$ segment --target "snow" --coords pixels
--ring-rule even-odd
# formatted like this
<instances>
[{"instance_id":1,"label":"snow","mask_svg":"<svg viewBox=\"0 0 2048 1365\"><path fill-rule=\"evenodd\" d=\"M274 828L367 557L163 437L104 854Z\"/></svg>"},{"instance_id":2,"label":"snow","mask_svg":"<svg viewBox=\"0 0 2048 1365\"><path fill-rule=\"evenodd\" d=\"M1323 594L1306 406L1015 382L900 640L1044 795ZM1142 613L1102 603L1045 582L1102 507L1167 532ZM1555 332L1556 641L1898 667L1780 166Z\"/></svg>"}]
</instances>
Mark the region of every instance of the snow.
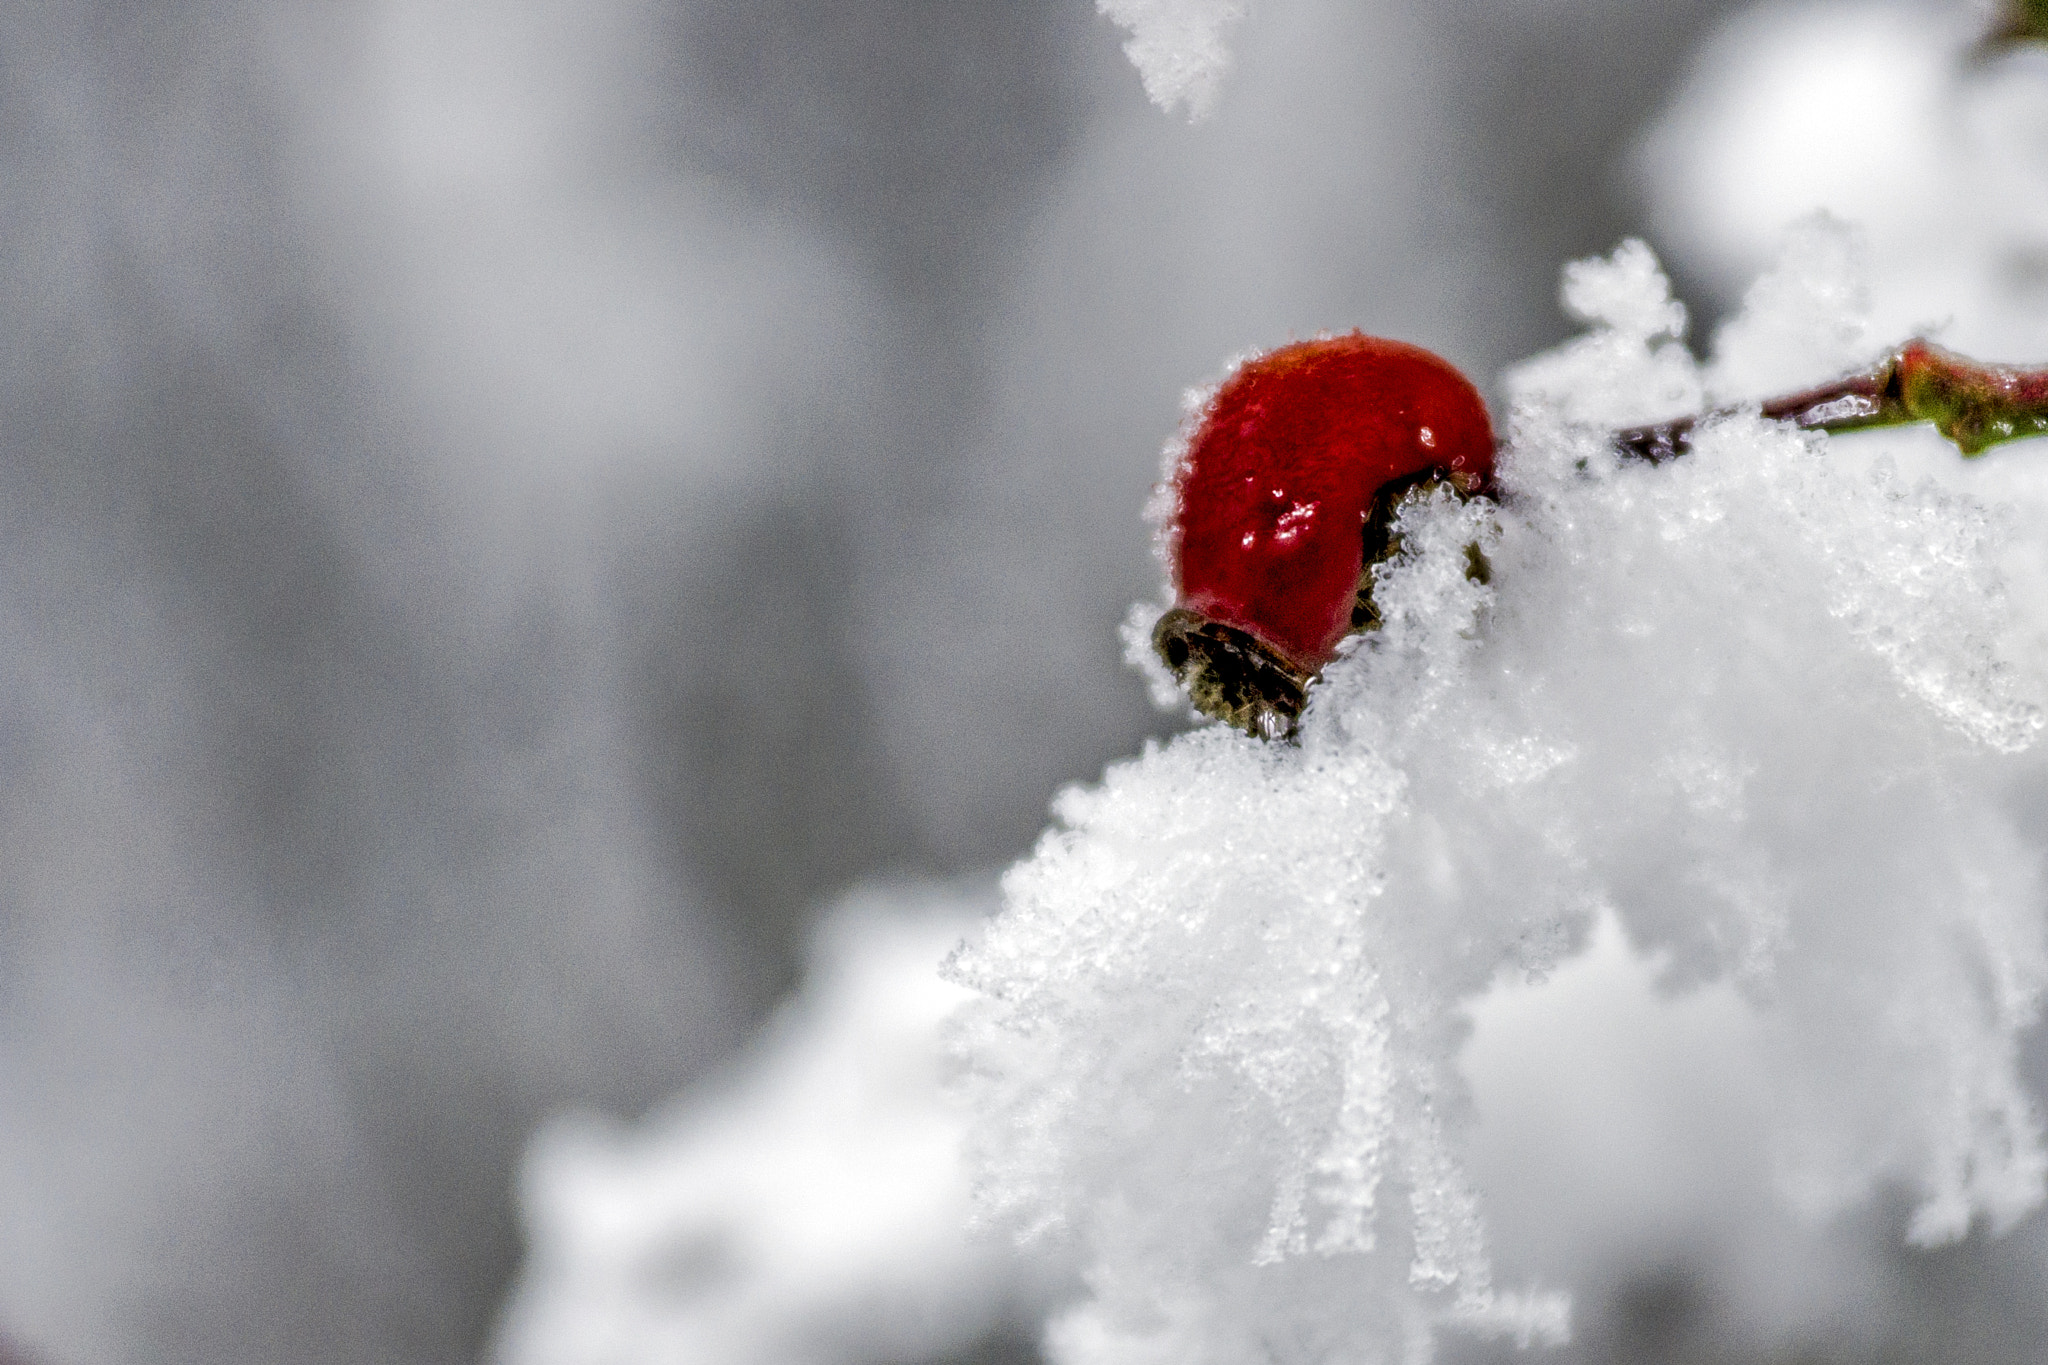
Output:
<instances>
[{"instance_id":1,"label":"snow","mask_svg":"<svg viewBox=\"0 0 2048 1365\"><path fill-rule=\"evenodd\" d=\"M1975 62L1965 57L1986 19L1975 5L1830 2L1762 5L1736 16L1702 52L1690 80L1645 139L1639 159L1653 196L1661 240L1730 295L1775 255L1787 226L1821 209L1856 225L1866 237L1875 326L1890 337L1937 330L1945 343L1992 360L2048 359L2048 139L2048 50L2033 48Z\"/></svg>"},{"instance_id":2,"label":"snow","mask_svg":"<svg viewBox=\"0 0 2048 1365\"><path fill-rule=\"evenodd\" d=\"M563 1115L529 1149L521 1197L531 1253L505 1315L495 1356L504 1365L578 1365L670 1361L720 1365L932 1359L1016 1327L1043 1288L999 1243L967 1236L968 1189L959 1153L963 1116L943 1102L939 1022L963 995L937 978L935 964L980 915L987 892L899 888L858 893L833 910L819 933L808 983L722 1084L688 1092L668 1111L631 1126L589 1114Z\"/></svg>"},{"instance_id":3,"label":"snow","mask_svg":"<svg viewBox=\"0 0 2048 1365\"><path fill-rule=\"evenodd\" d=\"M1249 11L1247 0L1098 0L1098 10L1131 34L1122 50L1139 72L1148 98L1164 111L1184 106L1190 119L1198 121L1214 111L1231 58L1224 34Z\"/></svg>"},{"instance_id":4,"label":"snow","mask_svg":"<svg viewBox=\"0 0 2048 1365\"><path fill-rule=\"evenodd\" d=\"M1543 397L1562 417L1593 426L1629 426L1699 411L1704 388L1697 367L1681 342L1687 323L1687 310L1675 298L1649 247L1637 239L1623 242L1609 259L1576 262L1565 267L1560 297L1568 314L1593 326L1589 331L1546 354L1520 363L1509 383L1516 396Z\"/></svg>"},{"instance_id":5,"label":"snow","mask_svg":"<svg viewBox=\"0 0 2048 1365\"><path fill-rule=\"evenodd\" d=\"M1008 1230L1053 1266L1078 1263L1085 1291L1049 1327L1055 1362L1424 1361L1445 1329L1538 1344L1600 1315L1602 1288L1670 1266L1709 1268L1725 1308L1716 1348L1787 1359L1812 1340L1837 1353L1883 1327L1899 1273L1873 1239L1930 1247L2006 1234L2041 1205L2046 1162L2023 1052L2048 974L2040 911L2041 708L2048 681L2048 460L2024 444L1967 464L1925 431L1801 437L1738 411L1706 424L1692 457L1659 469L1617 465L1602 430L1782 393L1867 364L1916 329L1999 358L2041 354L2039 65L2022 56L1950 76L1966 32L1944 10L1846 4L1765 7L1731 26L1645 153L1670 243L1739 307L1700 362L1687 348L1688 314L1643 242L1566 269L1562 300L1585 334L1512 370L1501 504L1417 503L1378 588L1388 625L1327 671L1295 748L1201 727L1061 796L1055 826L1005 880L1003 913L932 981L930 967L971 916L911 931L886 912L842 919L818 982L728 1085L634 1129L566 1119L535 1147L526 1198L535 1251L500 1353L509 1362L921 1358L1028 1319L1052 1297L985 1239ZM1105 4L1157 104L1214 109L1238 5ZM952 1008L973 1129L945 1107L927 1049ZM1128 614L1126 652L1160 685L1145 645L1158 603ZM1019 724L990 688L951 732ZM916 1084L889 1090L869 1070L909 1060ZM1018 439L1032 470L1069 442ZM1037 412L1047 388L1019 377L1014 403ZM1485 585L1465 572L1475 544L1493 569ZM944 655L1024 667L999 649Z\"/></svg>"},{"instance_id":6,"label":"snow","mask_svg":"<svg viewBox=\"0 0 2048 1365\"><path fill-rule=\"evenodd\" d=\"M2016 1061L2047 976L2038 851L2010 794L2034 772L2044 692L2036 608L2008 592L2007 546L2024 535L2007 509L1968 488L1905 475L1866 438L1807 437L1739 413L1703 425L1692 457L1660 468L1618 464L1600 431L1685 409L1825 340L1840 350L1869 334L1850 238L1816 222L1723 334L1727 353L1703 368L1682 347L1683 316L1647 248L1635 243L1567 272L1566 299L1591 330L1509 375L1514 408L1498 506L1434 497L1404 511L1402 556L1378 572L1385 627L1327 670L1293 747L1204 726L1061 795L1054 827L1004 881L1004 911L949 969L979 994L960 1025L982 1115L974 1146L983 1216L1078 1257L1090 1293L1050 1330L1056 1361L1423 1360L1443 1325L1538 1341L1562 1336L1571 1255L1506 1287L1490 1253L1485 1193L1473 1176L1474 1090L1461 1061L1487 993L1557 970L1609 920L1670 996L1719 992L1729 1038L1717 1054L1749 1088L1710 1137L1791 1217L1826 1219L1899 1187L1914 1199L1908 1237L1923 1246L2010 1227L2043 1199L2042 1135ZM1579 1227L1624 1221L1597 1189ZM1493 569L1486 585L1466 573L1473 545Z\"/></svg>"}]
</instances>

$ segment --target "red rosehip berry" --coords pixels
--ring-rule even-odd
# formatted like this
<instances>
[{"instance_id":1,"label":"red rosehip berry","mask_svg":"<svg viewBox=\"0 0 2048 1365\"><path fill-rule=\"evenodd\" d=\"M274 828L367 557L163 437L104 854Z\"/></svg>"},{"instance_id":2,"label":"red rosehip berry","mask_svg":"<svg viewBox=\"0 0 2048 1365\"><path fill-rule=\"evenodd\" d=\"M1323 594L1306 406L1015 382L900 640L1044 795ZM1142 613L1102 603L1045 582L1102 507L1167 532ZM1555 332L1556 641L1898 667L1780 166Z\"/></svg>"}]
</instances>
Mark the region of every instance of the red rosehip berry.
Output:
<instances>
[{"instance_id":1,"label":"red rosehip berry","mask_svg":"<svg viewBox=\"0 0 2048 1365\"><path fill-rule=\"evenodd\" d=\"M1370 596L1370 568L1394 548L1389 528L1399 498L1419 486L1445 481L1462 493L1482 491L1492 476L1495 443L1485 406L1475 388L1449 363L1418 347L1357 334L1291 344L1244 363L1215 392L1175 476L1173 517L1168 529L1176 603L1155 629L1154 644L1202 711L1269 738L1290 731L1304 704L1308 682L1332 659L1345 635L1378 624Z\"/></svg>"}]
</instances>

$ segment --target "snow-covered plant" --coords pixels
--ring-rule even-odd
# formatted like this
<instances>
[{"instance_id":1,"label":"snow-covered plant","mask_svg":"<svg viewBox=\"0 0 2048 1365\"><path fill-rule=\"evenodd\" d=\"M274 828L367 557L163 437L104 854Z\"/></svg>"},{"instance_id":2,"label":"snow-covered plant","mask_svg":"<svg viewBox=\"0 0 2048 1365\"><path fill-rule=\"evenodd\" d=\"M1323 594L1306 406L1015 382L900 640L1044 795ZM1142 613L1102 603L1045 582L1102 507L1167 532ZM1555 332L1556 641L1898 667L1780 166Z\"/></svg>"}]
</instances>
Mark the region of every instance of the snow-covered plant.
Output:
<instances>
[{"instance_id":1,"label":"snow-covered plant","mask_svg":"<svg viewBox=\"0 0 2048 1365\"><path fill-rule=\"evenodd\" d=\"M1866 340L1835 229L1819 224L1757 291L1714 366L1700 367L1680 342L1684 313L1639 243L1568 272L1567 298L1592 330L1509 376L1514 408L1493 502L1436 490L1399 510L1398 552L1372 573L1380 623L1322 671L1291 745L1211 725L1152 748L1056 804L1057 825L1006 879L1004 912L950 967L979 997L960 1024L983 1112L977 1151L986 1213L1077 1253L1090 1292L1050 1334L1059 1362L1422 1360L1440 1323L1555 1341L1567 1324L1555 1285L1496 1285L1480 1194L1466 1169L1472 1098L1459 1066L1473 1002L1503 978L1541 976L1610 916L1682 986L1731 982L1764 1041L1775 1187L1808 1215L1833 1213L1892 1185L1914 1192L1910 1238L1926 1245L2009 1225L2042 1201L2040 1124L2015 1059L2048 975L2038 855L2008 796L2031 773L2047 687L2037 610L2008 596L2000 556L2026 530L1995 505L1850 449L1890 437L1812 435L1738 409L1701 422L1685 458L1658 465L1623 459L1609 433L1701 408L1718 376L1769 361L1812 365L1815 339Z\"/></svg>"},{"instance_id":2,"label":"snow-covered plant","mask_svg":"<svg viewBox=\"0 0 2048 1365\"><path fill-rule=\"evenodd\" d=\"M2048 982L2040 842L2028 820L2048 777L2039 746L2048 673L2048 460L2022 445L1968 465L1928 430L1828 431L1932 418L1964 446L2027 433L2044 400L2013 376L1903 344L1948 297L1962 320L1941 337L2007 359L2048 342L2024 289L2044 168L2031 87L2000 66L1954 82L1969 35L1919 9L1775 5L1742 25L1651 150L1699 263L1752 273L1757 241L1781 245L1702 361L1685 345L1686 312L1643 243L1567 268L1563 297L1585 334L1512 370L1498 464L1391 502L1383 560L1366 565L1370 626L1300 659L1298 716L1195 728L1060 796L1055 826L1005 879L1002 911L949 959L950 996L917 981L930 935L883 930L788 1021L747 1087L635 1138L565 1125L537 1146L527 1196L537 1253L507 1330L507 1360L792 1359L830 1334L844 1360L959 1346L872 1310L887 1301L985 1324L1001 1317L997 1264L953 1238L955 1121L939 1114L926 1047L946 1004L975 1116L969 1155L982 1219L1079 1268L1082 1287L1048 1330L1054 1365L1426 1361L1445 1328L1534 1344L1564 1341L1589 1264L1646 1247L1684 1204L1719 1200L1772 1236L1904 1196L1898 1236L1921 1248L2009 1230L2042 1203L2048 1155L2020 1053ZM1240 0L1102 0L1155 102L1201 115L1215 103ZM1691 1126L1679 1181L1596 1169L1659 1104ZM1196 393L1157 505L1171 568L1191 443L1220 400ZM1175 679L1152 658L1163 601L1133 610L1130 652L1176 706ZM822 1254L808 1241L851 1187L876 1216ZM1590 1152L1560 1154L1560 1115L1605 1068L1600 1112L1575 1117ZM1803 1295L1844 1260L1792 1269L1779 1249L1780 1294ZM1868 135L1887 93L1912 95L1896 139ZM1798 77L1849 62L1871 79L1819 89ZM1863 112L1816 124L1770 99ZM1644 1085L1645 1051L1694 1069ZM1856 157L1883 153L1912 167L1887 178ZM1583 1007L1621 978L1627 1000Z\"/></svg>"}]
</instances>

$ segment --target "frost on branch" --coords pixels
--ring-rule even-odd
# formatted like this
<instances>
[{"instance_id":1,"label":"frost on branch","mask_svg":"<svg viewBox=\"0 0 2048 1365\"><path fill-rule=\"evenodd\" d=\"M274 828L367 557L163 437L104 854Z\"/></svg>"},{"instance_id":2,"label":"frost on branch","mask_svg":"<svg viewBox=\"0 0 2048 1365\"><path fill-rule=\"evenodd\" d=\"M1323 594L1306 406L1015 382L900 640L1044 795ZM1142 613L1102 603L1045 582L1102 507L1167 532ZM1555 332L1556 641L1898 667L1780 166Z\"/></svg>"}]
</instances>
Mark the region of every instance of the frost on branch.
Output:
<instances>
[{"instance_id":1,"label":"frost on branch","mask_svg":"<svg viewBox=\"0 0 2048 1365\"><path fill-rule=\"evenodd\" d=\"M1098 10L1130 33L1122 50L1139 72L1148 98L1161 109L1170 111L1177 105L1184 105L1191 120L1199 120L1212 112L1231 59L1224 32L1247 14L1247 0L1098 0Z\"/></svg>"},{"instance_id":2,"label":"frost on branch","mask_svg":"<svg viewBox=\"0 0 2048 1365\"><path fill-rule=\"evenodd\" d=\"M1498 507L1435 495L1402 512L1403 553L1377 572L1384 625L1326 671L1293 747L1210 726L1155 747L1056 803L1057 825L1006 879L1004 912L951 966L980 995L961 1022L985 1107L976 1150L987 1213L1077 1252L1092 1295L1053 1327L1061 1363L1422 1360L1440 1323L1553 1340L1565 1325L1558 1296L1494 1283L1479 1193L1464 1172L1471 1103L1458 1067L1471 1003L1503 975L1540 973L1578 947L1603 913L1666 964L1670 988L1733 982L1765 1041L1778 1187L1817 1216L1897 1184L1916 1196L1909 1236L1926 1244L2009 1224L2042 1200L2041 1132L2014 1061L2047 975L2037 861L2005 795L2029 771L2047 679L2006 647L2019 621L1997 568L2000 544L2024 531L1995 507L1747 415L1706 423L1693 456L1661 467L1620 464L1603 433L1703 393L1664 280L1646 249L1635 243L1570 275L1570 302L1594 330L1510 377L1517 400ZM1824 276L1778 279L1732 335L1748 357L1858 327ZM1467 575L1472 545L1491 561L1490 584Z\"/></svg>"}]
</instances>

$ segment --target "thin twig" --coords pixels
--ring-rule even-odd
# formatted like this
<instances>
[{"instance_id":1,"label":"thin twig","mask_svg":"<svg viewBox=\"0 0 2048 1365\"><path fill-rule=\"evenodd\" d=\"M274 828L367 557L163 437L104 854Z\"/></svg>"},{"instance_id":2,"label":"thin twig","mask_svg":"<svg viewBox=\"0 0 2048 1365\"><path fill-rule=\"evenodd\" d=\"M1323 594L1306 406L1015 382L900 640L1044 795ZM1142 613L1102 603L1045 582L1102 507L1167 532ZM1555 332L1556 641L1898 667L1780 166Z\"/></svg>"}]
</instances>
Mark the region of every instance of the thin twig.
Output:
<instances>
[{"instance_id":1,"label":"thin twig","mask_svg":"<svg viewBox=\"0 0 2048 1365\"><path fill-rule=\"evenodd\" d=\"M1839 432L1931 422L1967 456L1976 456L1997 443L2048 433L2048 370L2027 370L1975 361L1917 338L1869 371L1807 391L1763 402L1761 412L1766 418L1789 422L1800 429ZM1688 451L1693 431L1703 417L1688 417L1617 432L1614 440L1625 457L1659 463Z\"/></svg>"}]
</instances>

